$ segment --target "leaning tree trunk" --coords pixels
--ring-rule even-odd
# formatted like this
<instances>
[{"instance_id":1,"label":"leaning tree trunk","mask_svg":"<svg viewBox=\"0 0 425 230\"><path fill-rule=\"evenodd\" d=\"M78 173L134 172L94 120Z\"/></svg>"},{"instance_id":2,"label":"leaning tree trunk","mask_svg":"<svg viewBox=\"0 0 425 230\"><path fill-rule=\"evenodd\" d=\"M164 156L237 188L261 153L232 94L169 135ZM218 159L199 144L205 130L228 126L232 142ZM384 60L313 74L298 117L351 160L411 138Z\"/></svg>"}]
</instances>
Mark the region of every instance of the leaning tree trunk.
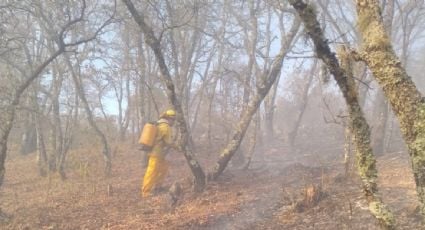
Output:
<instances>
[{"instance_id":1,"label":"leaning tree trunk","mask_svg":"<svg viewBox=\"0 0 425 230\"><path fill-rule=\"evenodd\" d=\"M406 142L411 160L414 177L416 185L416 190L421 204L420 211L425 217L425 101L421 94L416 87L411 78L403 67L400 61L393 50L390 40L385 31L378 2L375 0L357 0L357 10L359 30L363 37L363 41L360 52L355 57L366 62L390 103L394 112L398 119L403 137Z\"/></svg>"},{"instance_id":2,"label":"leaning tree trunk","mask_svg":"<svg viewBox=\"0 0 425 230\"><path fill-rule=\"evenodd\" d=\"M160 69L162 81L165 82L167 89L167 95L168 99L173 106L177 113L176 118L179 128L181 136L180 143L181 148L183 148L184 155L194 177L194 190L198 192L203 191L206 182L204 173L200 165L196 159L189 144L189 139L190 137L189 132L180 101L176 96L175 87L172 80L171 75L165 61L163 54L161 50L160 41L156 38L152 29L149 25L145 23L143 14L138 12L133 4L130 0L122 0L126 6L141 30L142 30L145 36L145 41L150 47L154 53Z\"/></svg>"},{"instance_id":3,"label":"leaning tree trunk","mask_svg":"<svg viewBox=\"0 0 425 230\"><path fill-rule=\"evenodd\" d=\"M370 130L359 104L357 92L353 78L351 66L349 63L349 58L344 48L340 54L343 62L341 67L334 53L332 53L326 39L324 37L323 32L317 20L316 15L312 6L306 4L301 0L290 0L291 5L295 8L302 19L309 35L314 43L316 52L318 56L326 65L334 77L343 95L348 107L349 117L349 126L354 138L354 142L356 149L358 171L362 180L364 193L368 202L370 211L379 222L384 229L395 229L395 221L393 215L381 200L377 192L377 178L376 161L370 143Z\"/></svg>"},{"instance_id":4,"label":"leaning tree trunk","mask_svg":"<svg viewBox=\"0 0 425 230\"><path fill-rule=\"evenodd\" d=\"M221 153L218 161L212 171L208 174L208 178L214 180L222 173L240 145L243 138L253 116L257 110L261 103L280 74L283 63L283 60L292 45L292 44L300 26L300 20L296 18L288 35L284 39L283 32L282 35L281 48L279 53L274 60L270 70L266 76L258 80L257 89L256 93L250 100L246 108L242 112L240 119L236 126L236 129L230 141Z\"/></svg>"}]
</instances>

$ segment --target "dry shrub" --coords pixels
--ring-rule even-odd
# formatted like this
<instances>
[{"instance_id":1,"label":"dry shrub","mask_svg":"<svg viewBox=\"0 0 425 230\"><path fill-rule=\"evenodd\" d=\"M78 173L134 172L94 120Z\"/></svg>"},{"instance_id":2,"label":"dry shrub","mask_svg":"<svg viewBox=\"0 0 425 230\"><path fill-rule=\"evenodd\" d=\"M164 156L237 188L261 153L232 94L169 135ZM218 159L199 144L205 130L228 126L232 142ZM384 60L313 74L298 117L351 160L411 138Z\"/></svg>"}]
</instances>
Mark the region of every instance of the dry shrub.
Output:
<instances>
[{"instance_id":1,"label":"dry shrub","mask_svg":"<svg viewBox=\"0 0 425 230\"><path fill-rule=\"evenodd\" d=\"M302 212L315 206L325 197L325 193L323 191L321 186L319 185L315 185L311 184L306 187L303 192L303 199L298 201L295 205L295 211L300 212Z\"/></svg>"}]
</instances>

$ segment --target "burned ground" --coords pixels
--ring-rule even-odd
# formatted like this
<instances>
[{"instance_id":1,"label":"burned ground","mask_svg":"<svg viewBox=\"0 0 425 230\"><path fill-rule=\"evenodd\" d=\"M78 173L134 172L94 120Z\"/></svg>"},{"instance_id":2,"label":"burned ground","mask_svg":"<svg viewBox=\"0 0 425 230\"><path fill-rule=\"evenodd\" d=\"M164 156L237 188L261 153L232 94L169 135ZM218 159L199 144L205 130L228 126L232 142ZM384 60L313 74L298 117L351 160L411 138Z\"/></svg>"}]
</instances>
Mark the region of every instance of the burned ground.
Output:
<instances>
[{"instance_id":1,"label":"burned ground","mask_svg":"<svg viewBox=\"0 0 425 230\"><path fill-rule=\"evenodd\" d=\"M232 167L228 168L218 180L209 182L204 192L200 194L192 194L190 186L190 172L182 155L174 153L169 156L171 167L164 186L171 186L176 180L182 185L183 193L175 206L171 206L168 193L163 191L152 197L140 199L140 183L144 171L141 166L141 153L130 147L119 147L114 157L113 177L105 178L101 175L102 161L96 154L96 148L72 152L67 164L68 180L62 181L55 175L44 178L38 176L34 155L22 156L13 155L8 159L6 181L1 190L0 200L3 212L0 228L5 229L380 229L368 211L357 176L353 173L345 177L341 149L331 149L311 151L300 149L294 152L282 144L274 144L256 152L252 165L248 170ZM394 212L400 229L421 229L420 220L417 210L416 192L407 154L402 151L383 155L378 158L379 179L379 188L384 200ZM313 205L303 205L306 191L310 186L320 187L321 194ZM204 166L211 165L214 160L213 154L204 149L199 151L198 156Z\"/></svg>"}]
</instances>

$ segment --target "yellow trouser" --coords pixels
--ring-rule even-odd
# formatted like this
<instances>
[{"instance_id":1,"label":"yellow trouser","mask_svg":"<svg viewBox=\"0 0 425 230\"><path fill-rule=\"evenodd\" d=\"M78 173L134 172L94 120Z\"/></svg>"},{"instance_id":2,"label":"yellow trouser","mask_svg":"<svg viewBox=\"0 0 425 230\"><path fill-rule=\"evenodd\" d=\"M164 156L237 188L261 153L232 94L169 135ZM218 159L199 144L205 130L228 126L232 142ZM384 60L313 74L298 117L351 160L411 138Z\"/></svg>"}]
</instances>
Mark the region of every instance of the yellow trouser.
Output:
<instances>
[{"instance_id":1,"label":"yellow trouser","mask_svg":"<svg viewBox=\"0 0 425 230\"><path fill-rule=\"evenodd\" d=\"M142 197L144 197L149 196L153 188L160 185L163 181L168 171L168 164L164 157L159 157L153 155L149 157L149 161L148 166L143 179L142 190Z\"/></svg>"}]
</instances>

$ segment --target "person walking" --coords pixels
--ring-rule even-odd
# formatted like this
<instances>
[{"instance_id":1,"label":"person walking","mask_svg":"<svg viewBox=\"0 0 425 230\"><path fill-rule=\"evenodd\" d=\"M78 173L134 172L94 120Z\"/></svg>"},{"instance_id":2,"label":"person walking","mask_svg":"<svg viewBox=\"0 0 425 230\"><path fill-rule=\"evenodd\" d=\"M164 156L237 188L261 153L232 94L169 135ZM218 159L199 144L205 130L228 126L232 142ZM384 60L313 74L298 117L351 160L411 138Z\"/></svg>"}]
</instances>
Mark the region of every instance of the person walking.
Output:
<instances>
[{"instance_id":1,"label":"person walking","mask_svg":"<svg viewBox=\"0 0 425 230\"><path fill-rule=\"evenodd\" d=\"M149 157L148 164L143 180L141 191L142 193L142 197L147 197L151 195L154 189L159 189L166 176L168 172L168 163L165 158L168 152L169 148L177 148L172 142L172 127L175 121L176 112L172 109L168 109L160 115L160 119L156 123L157 131L154 144L152 149L147 156Z\"/></svg>"}]
</instances>

